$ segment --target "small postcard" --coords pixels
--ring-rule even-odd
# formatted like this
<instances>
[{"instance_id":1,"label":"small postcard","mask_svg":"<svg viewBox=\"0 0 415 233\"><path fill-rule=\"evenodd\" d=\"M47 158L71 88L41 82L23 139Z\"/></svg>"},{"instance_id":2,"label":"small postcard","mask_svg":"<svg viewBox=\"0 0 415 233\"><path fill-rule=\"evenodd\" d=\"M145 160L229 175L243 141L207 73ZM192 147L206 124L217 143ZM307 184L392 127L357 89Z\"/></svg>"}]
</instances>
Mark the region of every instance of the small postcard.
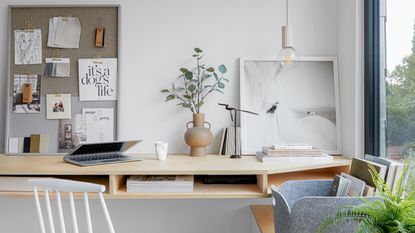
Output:
<instances>
[{"instance_id":1,"label":"small postcard","mask_svg":"<svg viewBox=\"0 0 415 233\"><path fill-rule=\"evenodd\" d=\"M47 119L70 119L71 117L71 95L69 94L48 94L50 95L46 95L46 99Z\"/></svg>"}]
</instances>

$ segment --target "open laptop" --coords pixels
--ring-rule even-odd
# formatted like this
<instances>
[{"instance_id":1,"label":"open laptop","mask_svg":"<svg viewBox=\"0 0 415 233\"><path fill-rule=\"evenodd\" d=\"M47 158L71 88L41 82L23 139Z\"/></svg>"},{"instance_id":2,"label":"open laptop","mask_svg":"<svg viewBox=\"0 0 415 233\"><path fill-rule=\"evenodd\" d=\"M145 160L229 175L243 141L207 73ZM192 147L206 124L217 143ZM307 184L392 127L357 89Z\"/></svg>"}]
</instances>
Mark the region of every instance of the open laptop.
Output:
<instances>
[{"instance_id":1,"label":"open laptop","mask_svg":"<svg viewBox=\"0 0 415 233\"><path fill-rule=\"evenodd\" d=\"M81 144L72 150L66 155L64 157L64 161L70 163L75 164L81 166L87 166L107 164L142 160L142 159L136 157L125 155L124 152L143 140L136 140L134 141L123 141L111 142L97 143Z\"/></svg>"}]
</instances>

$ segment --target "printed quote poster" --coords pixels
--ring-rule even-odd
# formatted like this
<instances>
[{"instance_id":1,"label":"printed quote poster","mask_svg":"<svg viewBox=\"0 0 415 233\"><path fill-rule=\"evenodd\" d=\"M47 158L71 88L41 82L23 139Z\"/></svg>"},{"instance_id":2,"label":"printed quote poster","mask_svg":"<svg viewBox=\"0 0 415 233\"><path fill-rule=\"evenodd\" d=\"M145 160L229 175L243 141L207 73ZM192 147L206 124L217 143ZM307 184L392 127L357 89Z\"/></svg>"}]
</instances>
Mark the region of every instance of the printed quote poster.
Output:
<instances>
[{"instance_id":1,"label":"printed quote poster","mask_svg":"<svg viewBox=\"0 0 415 233\"><path fill-rule=\"evenodd\" d=\"M99 60L95 59L79 59L79 89L80 101L90 101L113 100L117 100L117 58L104 58Z\"/></svg>"}]
</instances>

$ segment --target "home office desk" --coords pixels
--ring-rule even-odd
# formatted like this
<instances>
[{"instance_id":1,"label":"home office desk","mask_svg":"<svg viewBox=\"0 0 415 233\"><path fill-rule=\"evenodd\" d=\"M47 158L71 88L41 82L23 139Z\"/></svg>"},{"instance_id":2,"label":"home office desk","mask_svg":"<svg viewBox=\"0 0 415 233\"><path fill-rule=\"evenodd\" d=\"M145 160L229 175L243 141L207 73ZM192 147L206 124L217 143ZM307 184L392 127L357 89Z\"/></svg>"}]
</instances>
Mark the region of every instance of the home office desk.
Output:
<instances>
[{"instance_id":1,"label":"home office desk","mask_svg":"<svg viewBox=\"0 0 415 233\"><path fill-rule=\"evenodd\" d=\"M287 180L300 179L331 179L337 173L349 171L351 160L342 156L336 156L332 162L280 162L264 163L258 162L255 156L245 156L241 159L230 159L224 156L210 155L203 157L190 157L186 155L170 155L166 161L157 161L154 155L136 155L143 158L142 161L86 167L81 167L63 162L62 156L12 156L0 155L0 176L43 176L64 178L98 183L105 185L107 189L105 194L106 198L123 199L149 198L154 199L201 198L265 198L270 196L270 184L279 185ZM131 175L256 175L258 184L204 184L196 179L193 193L126 193L126 179ZM0 197L31 197L31 192L0 192Z\"/></svg>"},{"instance_id":2,"label":"home office desk","mask_svg":"<svg viewBox=\"0 0 415 233\"><path fill-rule=\"evenodd\" d=\"M277 186L288 180L309 179L332 179L335 174L349 171L351 160L342 156L336 156L332 162L278 162L264 163L258 162L255 156L244 156L240 159L230 159L224 156L210 155L203 157L190 157L186 155L170 155L166 161L157 161L154 155L137 155L145 160L133 162L86 167L81 167L63 162L62 156L12 156L0 155L0 176L44 176L92 182L102 184L107 187L105 197L111 199L162 199L219 198L266 198L271 196L270 186L273 184ZM193 192L189 193L126 193L126 180L131 175L256 175L258 184L204 184L196 179ZM268 206L251 206L252 212L262 233L273 232L272 208ZM0 192L0 197L23 198L32 198L32 192L9 192ZM75 197L82 197L82 194L75 194Z\"/></svg>"}]
</instances>

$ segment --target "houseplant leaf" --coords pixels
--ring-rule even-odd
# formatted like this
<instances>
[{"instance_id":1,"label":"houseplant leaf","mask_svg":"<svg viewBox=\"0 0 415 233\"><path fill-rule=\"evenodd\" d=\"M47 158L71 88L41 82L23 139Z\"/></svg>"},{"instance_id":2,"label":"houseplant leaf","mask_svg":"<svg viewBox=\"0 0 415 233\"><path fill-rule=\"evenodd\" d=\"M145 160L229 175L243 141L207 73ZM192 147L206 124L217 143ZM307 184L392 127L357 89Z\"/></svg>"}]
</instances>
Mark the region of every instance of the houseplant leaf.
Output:
<instances>
[{"instance_id":1,"label":"houseplant leaf","mask_svg":"<svg viewBox=\"0 0 415 233\"><path fill-rule=\"evenodd\" d=\"M227 70L226 66L222 64L222 66L221 64L218 68L219 72L223 74L227 72Z\"/></svg>"}]
</instances>

